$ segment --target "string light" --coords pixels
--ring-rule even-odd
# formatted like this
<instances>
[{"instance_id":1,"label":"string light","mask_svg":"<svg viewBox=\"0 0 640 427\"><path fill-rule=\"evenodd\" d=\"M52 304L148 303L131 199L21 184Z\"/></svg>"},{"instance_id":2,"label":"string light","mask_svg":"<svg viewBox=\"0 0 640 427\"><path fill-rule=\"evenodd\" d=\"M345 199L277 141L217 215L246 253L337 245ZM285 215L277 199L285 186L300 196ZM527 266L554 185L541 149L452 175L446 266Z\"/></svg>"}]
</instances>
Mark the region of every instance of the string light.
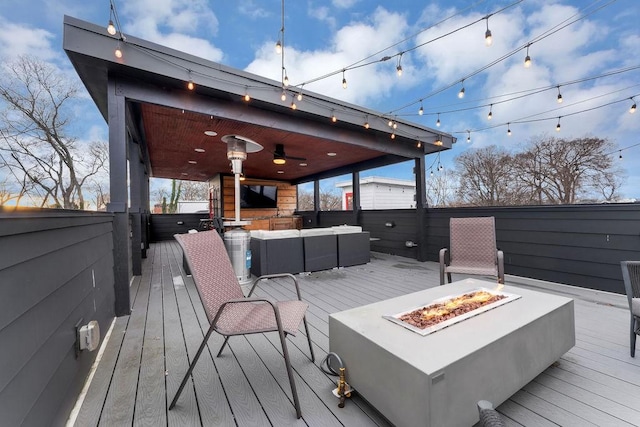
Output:
<instances>
[{"instance_id":1,"label":"string light","mask_svg":"<svg viewBox=\"0 0 640 427\"><path fill-rule=\"evenodd\" d=\"M113 36L117 33L117 30L114 24L114 20L115 18L117 23L117 18L115 12L114 5L113 1L110 1L110 17L108 22L107 29L108 34L109 34Z\"/></svg>"},{"instance_id":2,"label":"string light","mask_svg":"<svg viewBox=\"0 0 640 427\"><path fill-rule=\"evenodd\" d=\"M195 89L195 85L191 77L191 70L188 70L189 75L189 79L187 85L188 90L192 90L191 91Z\"/></svg>"},{"instance_id":3,"label":"string light","mask_svg":"<svg viewBox=\"0 0 640 427\"><path fill-rule=\"evenodd\" d=\"M370 125L368 121L368 116L365 120L365 121L364 125L363 125L365 129L369 129L370 127Z\"/></svg>"},{"instance_id":4,"label":"string light","mask_svg":"<svg viewBox=\"0 0 640 427\"><path fill-rule=\"evenodd\" d=\"M302 91L299 91L297 95L297 99L298 101L302 101L303 98Z\"/></svg>"},{"instance_id":5,"label":"string light","mask_svg":"<svg viewBox=\"0 0 640 427\"><path fill-rule=\"evenodd\" d=\"M331 121L334 123L337 122L337 118L334 112L332 111Z\"/></svg>"},{"instance_id":6,"label":"string light","mask_svg":"<svg viewBox=\"0 0 640 427\"><path fill-rule=\"evenodd\" d=\"M119 59L121 59L123 55L123 53L121 49L120 42L121 41L118 41L117 46L114 52L115 57Z\"/></svg>"},{"instance_id":7,"label":"string light","mask_svg":"<svg viewBox=\"0 0 640 427\"><path fill-rule=\"evenodd\" d=\"M465 95L464 80L461 81L462 86L459 92L458 93L458 98L463 99Z\"/></svg>"},{"instance_id":8,"label":"string light","mask_svg":"<svg viewBox=\"0 0 640 427\"><path fill-rule=\"evenodd\" d=\"M281 99L283 102L286 101L287 97L286 93L283 89L281 96Z\"/></svg>"},{"instance_id":9,"label":"string light","mask_svg":"<svg viewBox=\"0 0 640 427\"><path fill-rule=\"evenodd\" d=\"M437 116L436 126L439 127L440 127L441 123L440 120L439 116L440 118L440 113L437 114L438 118Z\"/></svg>"},{"instance_id":10,"label":"string light","mask_svg":"<svg viewBox=\"0 0 640 427\"><path fill-rule=\"evenodd\" d=\"M508 126L507 133L508 136L511 136L512 134L510 127L510 123L508 123L507 126Z\"/></svg>"},{"instance_id":11,"label":"string light","mask_svg":"<svg viewBox=\"0 0 640 427\"><path fill-rule=\"evenodd\" d=\"M343 74L342 85L343 89L347 89L347 82L345 76L345 70L343 70Z\"/></svg>"},{"instance_id":12,"label":"string light","mask_svg":"<svg viewBox=\"0 0 640 427\"><path fill-rule=\"evenodd\" d=\"M623 157L621 153L621 149L619 152L619 159L622 159Z\"/></svg>"},{"instance_id":13,"label":"string light","mask_svg":"<svg viewBox=\"0 0 640 427\"><path fill-rule=\"evenodd\" d=\"M246 88L245 91L244 98L243 96L244 101L249 102L251 98L249 94L248 93L248 88Z\"/></svg>"},{"instance_id":14,"label":"string light","mask_svg":"<svg viewBox=\"0 0 640 427\"><path fill-rule=\"evenodd\" d=\"M494 104L490 104L490 110L487 116L487 119L490 120L492 119L492 105Z\"/></svg>"},{"instance_id":15,"label":"string light","mask_svg":"<svg viewBox=\"0 0 640 427\"><path fill-rule=\"evenodd\" d=\"M287 69L283 67L284 74L283 83L284 87L288 87L289 85L289 79L286 70Z\"/></svg>"},{"instance_id":16,"label":"string light","mask_svg":"<svg viewBox=\"0 0 640 427\"><path fill-rule=\"evenodd\" d=\"M560 92L560 86L557 86L558 92L557 99L557 103L559 103L559 104L563 102L563 98L561 93Z\"/></svg>"},{"instance_id":17,"label":"string light","mask_svg":"<svg viewBox=\"0 0 640 427\"><path fill-rule=\"evenodd\" d=\"M531 64L531 59L529 55L529 48L530 44L527 44L527 48L526 55L524 62L524 67L526 68L530 68Z\"/></svg>"},{"instance_id":18,"label":"string light","mask_svg":"<svg viewBox=\"0 0 640 427\"><path fill-rule=\"evenodd\" d=\"M282 45L280 40L279 38L275 45L275 49L277 54L281 54L282 52Z\"/></svg>"},{"instance_id":19,"label":"string light","mask_svg":"<svg viewBox=\"0 0 640 427\"><path fill-rule=\"evenodd\" d=\"M430 176L433 177L434 175L433 171L434 170L430 169Z\"/></svg>"},{"instance_id":20,"label":"string light","mask_svg":"<svg viewBox=\"0 0 640 427\"><path fill-rule=\"evenodd\" d=\"M471 141L471 136L470 136L471 134L469 130L467 130L468 135L467 138L467 143L470 143Z\"/></svg>"},{"instance_id":21,"label":"string light","mask_svg":"<svg viewBox=\"0 0 640 427\"><path fill-rule=\"evenodd\" d=\"M403 70L401 65L401 61L402 55L401 53L398 58L397 66L396 68L397 74L399 77L402 76Z\"/></svg>"},{"instance_id":22,"label":"string light","mask_svg":"<svg viewBox=\"0 0 640 427\"><path fill-rule=\"evenodd\" d=\"M394 122L392 121L394 120L389 120L388 122L388 126L391 127L392 127Z\"/></svg>"},{"instance_id":23,"label":"string light","mask_svg":"<svg viewBox=\"0 0 640 427\"><path fill-rule=\"evenodd\" d=\"M108 33L113 36L114 35L116 34L116 29L114 25L112 20L110 19L108 23L107 30Z\"/></svg>"},{"instance_id":24,"label":"string light","mask_svg":"<svg viewBox=\"0 0 640 427\"><path fill-rule=\"evenodd\" d=\"M636 103L633 97L629 98L633 101L633 103L629 110L629 113L634 114L636 110Z\"/></svg>"},{"instance_id":25,"label":"string light","mask_svg":"<svg viewBox=\"0 0 640 427\"><path fill-rule=\"evenodd\" d=\"M296 105L295 101L292 100L290 107L292 110L296 110L297 109L297 105Z\"/></svg>"},{"instance_id":26,"label":"string light","mask_svg":"<svg viewBox=\"0 0 640 427\"><path fill-rule=\"evenodd\" d=\"M492 34L488 26L489 15L488 17L487 15L486 21L487 31L486 29L485 36L485 44L487 47L491 46L493 42L492 38Z\"/></svg>"},{"instance_id":27,"label":"string light","mask_svg":"<svg viewBox=\"0 0 640 427\"><path fill-rule=\"evenodd\" d=\"M391 136L390 137L391 139L395 139L396 135L395 136L395 132L392 132Z\"/></svg>"},{"instance_id":28,"label":"string light","mask_svg":"<svg viewBox=\"0 0 640 427\"><path fill-rule=\"evenodd\" d=\"M556 132L560 132L561 128L560 122L561 116L558 117L558 122L556 128Z\"/></svg>"},{"instance_id":29,"label":"string light","mask_svg":"<svg viewBox=\"0 0 640 427\"><path fill-rule=\"evenodd\" d=\"M438 146L442 146L443 144L442 140L440 135L438 135L435 140L434 145Z\"/></svg>"},{"instance_id":30,"label":"string light","mask_svg":"<svg viewBox=\"0 0 640 427\"><path fill-rule=\"evenodd\" d=\"M394 121L392 126L394 130L397 129L398 125L397 122Z\"/></svg>"},{"instance_id":31,"label":"string light","mask_svg":"<svg viewBox=\"0 0 640 427\"><path fill-rule=\"evenodd\" d=\"M421 117L424 113L423 104L422 105L422 100L420 100L420 107L418 111L418 113Z\"/></svg>"},{"instance_id":32,"label":"string light","mask_svg":"<svg viewBox=\"0 0 640 427\"><path fill-rule=\"evenodd\" d=\"M421 148L422 146L422 144L420 140L418 140L416 146L418 147L416 148Z\"/></svg>"}]
</instances>

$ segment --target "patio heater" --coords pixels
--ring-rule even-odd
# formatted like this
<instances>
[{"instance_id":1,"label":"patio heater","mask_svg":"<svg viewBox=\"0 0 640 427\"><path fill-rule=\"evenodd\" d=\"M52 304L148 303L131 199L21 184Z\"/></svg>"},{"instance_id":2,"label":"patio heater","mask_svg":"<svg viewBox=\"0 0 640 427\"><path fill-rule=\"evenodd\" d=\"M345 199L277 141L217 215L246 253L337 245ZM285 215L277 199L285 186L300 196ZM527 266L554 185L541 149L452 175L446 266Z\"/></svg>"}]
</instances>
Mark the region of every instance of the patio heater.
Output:
<instances>
[{"instance_id":1,"label":"patio heater","mask_svg":"<svg viewBox=\"0 0 640 427\"><path fill-rule=\"evenodd\" d=\"M250 232L241 227L252 223L249 221L242 221L240 218L240 177L242 173L242 163L247 157L247 153L252 153L260 151L264 148L261 145L245 137L237 135L226 135L221 138L223 142L227 144L227 157L231 162L231 166L234 179L235 219L232 221L224 221L223 226L232 228L224 233L224 242L236 275L240 284L245 284L250 282L251 253L250 246Z\"/></svg>"}]
</instances>

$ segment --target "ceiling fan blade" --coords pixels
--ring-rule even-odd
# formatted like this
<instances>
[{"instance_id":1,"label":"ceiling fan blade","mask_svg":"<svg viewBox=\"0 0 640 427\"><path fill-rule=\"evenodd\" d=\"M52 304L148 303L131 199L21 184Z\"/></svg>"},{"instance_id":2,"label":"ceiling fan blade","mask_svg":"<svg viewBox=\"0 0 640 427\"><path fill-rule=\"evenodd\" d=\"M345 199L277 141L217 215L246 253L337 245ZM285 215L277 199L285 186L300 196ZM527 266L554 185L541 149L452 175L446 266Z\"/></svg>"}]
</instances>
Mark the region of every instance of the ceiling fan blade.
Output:
<instances>
[{"instance_id":1,"label":"ceiling fan blade","mask_svg":"<svg viewBox=\"0 0 640 427\"><path fill-rule=\"evenodd\" d=\"M306 161L306 158L298 157L291 156L285 155L286 160L287 159L303 161Z\"/></svg>"}]
</instances>

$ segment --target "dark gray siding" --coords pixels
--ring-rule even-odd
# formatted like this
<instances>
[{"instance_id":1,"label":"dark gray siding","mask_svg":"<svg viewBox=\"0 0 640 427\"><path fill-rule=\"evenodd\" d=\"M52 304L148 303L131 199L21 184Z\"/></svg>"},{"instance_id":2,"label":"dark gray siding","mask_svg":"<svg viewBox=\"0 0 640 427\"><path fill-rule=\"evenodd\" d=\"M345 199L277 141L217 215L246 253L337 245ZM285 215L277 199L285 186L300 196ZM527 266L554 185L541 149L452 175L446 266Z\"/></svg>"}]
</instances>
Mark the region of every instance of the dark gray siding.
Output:
<instances>
[{"instance_id":1,"label":"dark gray siding","mask_svg":"<svg viewBox=\"0 0 640 427\"><path fill-rule=\"evenodd\" d=\"M98 320L103 338L114 316L114 294L112 216L107 214L44 210L33 210L10 213L0 210L0 366L0 425L23 425L34 426L63 425L67 418L83 385L97 352L83 351L77 359L75 352L75 324Z\"/></svg>"},{"instance_id":2,"label":"dark gray siding","mask_svg":"<svg viewBox=\"0 0 640 427\"><path fill-rule=\"evenodd\" d=\"M204 219L208 218L208 214L204 213L187 213L183 214L154 214L150 215L150 227L151 241L154 242L169 240L173 239L174 234L180 234L188 232L188 230L193 229L199 230L200 223L200 219Z\"/></svg>"},{"instance_id":3,"label":"dark gray siding","mask_svg":"<svg viewBox=\"0 0 640 427\"><path fill-rule=\"evenodd\" d=\"M495 216L498 247L505 252L505 273L618 293L624 292L619 261L640 259L640 204L613 204L608 205L581 205L483 208L429 209L428 246L428 260L437 261L439 249L449 245L449 217Z\"/></svg>"}]
</instances>

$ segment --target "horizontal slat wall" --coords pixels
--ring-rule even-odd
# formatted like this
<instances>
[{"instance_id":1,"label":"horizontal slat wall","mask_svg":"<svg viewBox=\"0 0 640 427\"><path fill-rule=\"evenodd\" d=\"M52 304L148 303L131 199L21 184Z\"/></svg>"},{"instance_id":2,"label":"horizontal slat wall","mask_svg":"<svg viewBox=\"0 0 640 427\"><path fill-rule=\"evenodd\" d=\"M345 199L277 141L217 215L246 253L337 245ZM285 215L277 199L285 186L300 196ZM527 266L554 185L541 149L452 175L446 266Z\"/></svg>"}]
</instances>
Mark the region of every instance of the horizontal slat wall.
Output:
<instances>
[{"instance_id":1,"label":"horizontal slat wall","mask_svg":"<svg viewBox=\"0 0 640 427\"><path fill-rule=\"evenodd\" d=\"M3 425L64 425L82 387L97 352L83 351L76 359L75 350L76 341L75 324L98 320L102 338L114 316L114 293L112 215L73 211L33 210L10 213L0 210L0 364L0 412Z\"/></svg>"},{"instance_id":2,"label":"horizontal slat wall","mask_svg":"<svg viewBox=\"0 0 640 427\"><path fill-rule=\"evenodd\" d=\"M174 234L180 234L188 232L188 230L193 229L200 230L200 219L208 219L209 215L206 213L186 213L184 214L154 214L150 216L150 241L156 242L174 239Z\"/></svg>"},{"instance_id":3,"label":"horizontal slat wall","mask_svg":"<svg viewBox=\"0 0 640 427\"><path fill-rule=\"evenodd\" d=\"M505 273L618 293L624 292L619 261L640 259L640 204L614 204L608 205L577 205L488 208L428 209L428 260L437 261L439 248L449 246L449 217L494 216L496 221L498 247L505 252Z\"/></svg>"}]
</instances>

